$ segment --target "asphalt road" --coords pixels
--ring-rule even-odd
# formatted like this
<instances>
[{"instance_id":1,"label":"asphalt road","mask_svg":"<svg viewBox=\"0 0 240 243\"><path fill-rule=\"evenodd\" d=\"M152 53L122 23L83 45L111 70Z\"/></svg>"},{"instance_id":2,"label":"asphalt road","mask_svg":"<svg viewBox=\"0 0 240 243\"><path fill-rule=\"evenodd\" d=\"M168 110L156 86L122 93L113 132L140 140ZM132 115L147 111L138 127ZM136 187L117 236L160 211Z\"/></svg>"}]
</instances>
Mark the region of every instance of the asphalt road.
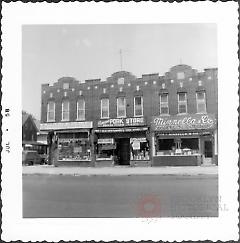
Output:
<instances>
[{"instance_id":1,"label":"asphalt road","mask_svg":"<svg viewBox=\"0 0 240 243\"><path fill-rule=\"evenodd\" d=\"M168 176L164 175L152 176L84 176L40 175L23 175L23 218L40 218L45 217L49 218L56 217L68 217L72 218L81 217L121 217L125 218L136 217L218 217L218 181L217 176Z\"/></svg>"}]
</instances>

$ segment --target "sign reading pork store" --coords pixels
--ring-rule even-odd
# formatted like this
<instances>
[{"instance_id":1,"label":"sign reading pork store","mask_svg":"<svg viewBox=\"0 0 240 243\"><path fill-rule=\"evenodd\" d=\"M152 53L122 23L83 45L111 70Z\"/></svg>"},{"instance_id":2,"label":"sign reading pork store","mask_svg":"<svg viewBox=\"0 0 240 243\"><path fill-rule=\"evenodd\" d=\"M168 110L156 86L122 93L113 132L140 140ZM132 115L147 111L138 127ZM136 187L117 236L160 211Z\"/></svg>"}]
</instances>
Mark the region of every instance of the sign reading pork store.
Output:
<instances>
[{"instance_id":1,"label":"sign reading pork store","mask_svg":"<svg viewBox=\"0 0 240 243\"><path fill-rule=\"evenodd\" d=\"M193 130L198 129L196 130L203 129L212 129L216 128L216 120L214 115L212 114L194 114L190 115L184 115L186 116L180 115L178 115L166 117L157 116L159 117L153 117L151 122L152 130L159 131L180 130Z\"/></svg>"},{"instance_id":2,"label":"sign reading pork store","mask_svg":"<svg viewBox=\"0 0 240 243\"><path fill-rule=\"evenodd\" d=\"M103 120L99 120L98 123L98 127L117 127L134 126L142 126L146 125L146 121L145 121L144 117L140 117L136 118L136 117L134 118L118 118Z\"/></svg>"}]
</instances>

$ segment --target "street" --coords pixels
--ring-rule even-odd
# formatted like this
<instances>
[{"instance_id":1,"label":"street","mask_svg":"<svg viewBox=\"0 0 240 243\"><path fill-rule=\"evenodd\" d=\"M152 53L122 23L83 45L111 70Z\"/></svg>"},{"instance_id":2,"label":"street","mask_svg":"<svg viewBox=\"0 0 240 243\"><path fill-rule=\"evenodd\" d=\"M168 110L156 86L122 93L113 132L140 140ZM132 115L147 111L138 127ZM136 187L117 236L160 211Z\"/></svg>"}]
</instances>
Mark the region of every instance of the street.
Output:
<instances>
[{"instance_id":1,"label":"street","mask_svg":"<svg viewBox=\"0 0 240 243\"><path fill-rule=\"evenodd\" d=\"M23 218L37 218L68 217L72 218L81 217L120 217L124 218L137 217L218 217L218 180L217 176L211 175L188 176L180 175L159 175L103 176L105 175L93 176L49 175L23 175Z\"/></svg>"}]
</instances>

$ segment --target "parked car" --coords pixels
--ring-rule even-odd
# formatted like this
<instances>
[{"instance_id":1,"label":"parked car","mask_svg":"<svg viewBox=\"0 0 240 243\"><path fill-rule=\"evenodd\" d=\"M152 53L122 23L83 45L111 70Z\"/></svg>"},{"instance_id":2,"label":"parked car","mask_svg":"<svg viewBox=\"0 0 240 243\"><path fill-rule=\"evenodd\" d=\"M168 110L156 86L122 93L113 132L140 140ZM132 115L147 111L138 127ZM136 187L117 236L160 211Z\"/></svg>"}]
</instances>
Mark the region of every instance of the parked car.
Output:
<instances>
[{"instance_id":1,"label":"parked car","mask_svg":"<svg viewBox=\"0 0 240 243\"><path fill-rule=\"evenodd\" d=\"M25 150L23 151L22 152L22 164L25 165L43 164L45 163L45 158L40 155L39 155L37 151L29 150Z\"/></svg>"}]
</instances>

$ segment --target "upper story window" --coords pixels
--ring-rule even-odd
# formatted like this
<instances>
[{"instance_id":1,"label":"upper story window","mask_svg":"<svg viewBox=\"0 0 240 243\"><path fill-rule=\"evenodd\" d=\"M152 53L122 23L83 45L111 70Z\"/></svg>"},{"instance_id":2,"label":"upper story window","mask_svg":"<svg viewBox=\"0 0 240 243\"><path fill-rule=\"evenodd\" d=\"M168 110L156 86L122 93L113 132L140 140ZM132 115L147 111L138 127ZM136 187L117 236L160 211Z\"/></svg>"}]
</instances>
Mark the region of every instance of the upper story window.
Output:
<instances>
[{"instance_id":1,"label":"upper story window","mask_svg":"<svg viewBox=\"0 0 240 243\"><path fill-rule=\"evenodd\" d=\"M119 78L118 81L118 85L124 85L124 78Z\"/></svg>"},{"instance_id":2,"label":"upper story window","mask_svg":"<svg viewBox=\"0 0 240 243\"><path fill-rule=\"evenodd\" d=\"M134 97L134 114L135 118L137 116L143 116L143 97L141 96L138 96Z\"/></svg>"},{"instance_id":3,"label":"upper story window","mask_svg":"<svg viewBox=\"0 0 240 243\"><path fill-rule=\"evenodd\" d=\"M206 95L205 91L199 91L201 92L197 92L196 95L197 111L197 113L206 113Z\"/></svg>"},{"instance_id":4,"label":"upper story window","mask_svg":"<svg viewBox=\"0 0 240 243\"><path fill-rule=\"evenodd\" d=\"M63 89L69 89L69 83L63 83Z\"/></svg>"},{"instance_id":5,"label":"upper story window","mask_svg":"<svg viewBox=\"0 0 240 243\"><path fill-rule=\"evenodd\" d=\"M103 119L105 118L109 118L109 99L107 98L102 98L101 101L101 118Z\"/></svg>"},{"instance_id":6,"label":"upper story window","mask_svg":"<svg viewBox=\"0 0 240 243\"><path fill-rule=\"evenodd\" d=\"M178 112L179 114L183 114L187 113L187 93L178 93Z\"/></svg>"},{"instance_id":7,"label":"upper story window","mask_svg":"<svg viewBox=\"0 0 240 243\"><path fill-rule=\"evenodd\" d=\"M166 93L162 93L164 94L160 94L160 114L169 114L168 98L168 94Z\"/></svg>"},{"instance_id":8,"label":"upper story window","mask_svg":"<svg viewBox=\"0 0 240 243\"><path fill-rule=\"evenodd\" d=\"M184 79L185 77L184 72L178 72L177 75L177 79Z\"/></svg>"},{"instance_id":9,"label":"upper story window","mask_svg":"<svg viewBox=\"0 0 240 243\"><path fill-rule=\"evenodd\" d=\"M77 102L77 120L85 120L85 100L83 99L79 99Z\"/></svg>"},{"instance_id":10,"label":"upper story window","mask_svg":"<svg viewBox=\"0 0 240 243\"><path fill-rule=\"evenodd\" d=\"M55 121L55 102L53 101L49 101L47 105L47 122L51 122Z\"/></svg>"},{"instance_id":11,"label":"upper story window","mask_svg":"<svg viewBox=\"0 0 240 243\"><path fill-rule=\"evenodd\" d=\"M69 121L69 101L68 100L64 100L62 103L62 121Z\"/></svg>"},{"instance_id":12,"label":"upper story window","mask_svg":"<svg viewBox=\"0 0 240 243\"><path fill-rule=\"evenodd\" d=\"M117 117L119 118L123 117L126 117L126 101L125 97L121 97L117 98Z\"/></svg>"}]
</instances>

